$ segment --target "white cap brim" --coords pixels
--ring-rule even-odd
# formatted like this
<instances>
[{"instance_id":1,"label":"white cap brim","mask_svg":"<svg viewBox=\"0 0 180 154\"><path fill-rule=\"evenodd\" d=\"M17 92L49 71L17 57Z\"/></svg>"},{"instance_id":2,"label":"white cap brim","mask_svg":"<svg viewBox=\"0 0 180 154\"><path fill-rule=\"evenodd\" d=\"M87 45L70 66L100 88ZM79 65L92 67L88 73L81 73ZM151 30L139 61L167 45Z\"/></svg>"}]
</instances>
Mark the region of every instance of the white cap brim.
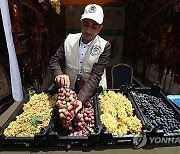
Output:
<instances>
[{"instance_id":1,"label":"white cap brim","mask_svg":"<svg viewBox=\"0 0 180 154\"><path fill-rule=\"evenodd\" d=\"M84 14L82 15L80 20L85 19L91 19L98 23L98 24L102 24L103 22L103 21L95 17L93 14L89 13L90 14Z\"/></svg>"}]
</instances>

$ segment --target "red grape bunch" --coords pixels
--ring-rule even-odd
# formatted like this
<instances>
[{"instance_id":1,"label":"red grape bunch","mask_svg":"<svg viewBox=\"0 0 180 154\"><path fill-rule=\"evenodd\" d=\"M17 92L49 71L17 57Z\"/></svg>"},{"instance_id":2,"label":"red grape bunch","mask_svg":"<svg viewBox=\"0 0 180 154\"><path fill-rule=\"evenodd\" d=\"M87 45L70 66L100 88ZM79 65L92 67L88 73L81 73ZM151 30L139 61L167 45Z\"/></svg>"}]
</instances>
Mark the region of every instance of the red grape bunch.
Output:
<instances>
[{"instance_id":1,"label":"red grape bunch","mask_svg":"<svg viewBox=\"0 0 180 154\"><path fill-rule=\"evenodd\" d=\"M83 109L76 113L76 108L80 107L77 99L77 94L73 91L70 89L66 87L63 87L58 90L59 93L58 94L56 105L58 108L59 115L60 121L60 125L61 123L62 127L70 131L71 132L69 136L88 136L91 130L92 132L95 125L94 114L94 108L92 104L93 102L91 98L84 106Z\"/></svg>"},{"instance_id":2,"label":"red grape bunch","mask_svg":"<svg viewBox=\"0 0 180 154\"><path fill-rule=\"evenodd\" d=\"M76 125L78 130L82 130L84 127L88 127L87 126L92 128L92 126L93 128L95 124L94 115L94 109L91 103L87 103L82 111L78 113L77 114L75 118L75 125Z\"/></svg>"},{"instance_id":3,"label":"red grape bunch","mask_svg":"<svg viewBox=\"0 0 180 154\"><path fill-rule=\"evenodd\" d=\"M94 109L92 103L91 105L92 101L92 100L88 102L87 101L86 105L85 105L83 110L82 110L78 113L77 114L73 122L74 122L75 130L78 130L73 132L68 136L88 136L90 132L88 132L90 131L88 130L93 131L93 129L95 126L94 113Z\"/></svg>"},{"instance_id":4,"label":"red grape bunch","mask_svg":"<svg viewBox=\"0 0 180 154\"><path fill-rule=\"evenodd\" d=\"M77 131L72 132L69 136L88 136L90 132L85 128L84 129Z\"/></svg>"},{"instance_id":5,"label":"red grape bunch","mask_svg":"<svg viewBox=\"0 0 180 154\"><path fill-rule=\"evenodd\" d=\"M75 111L78 106L79 108L79 106L76 93L70 89L66 87L63 87L58 90L58 96L57 100L56 105L59 109L58 112L59 110L59 115L60 119L62 122L64 127L66 128L71 126L72 125L71 120L75 117L76 113L76 111ZM70 129L71 131L71 128Z\"/></svg>"}]
</instances>

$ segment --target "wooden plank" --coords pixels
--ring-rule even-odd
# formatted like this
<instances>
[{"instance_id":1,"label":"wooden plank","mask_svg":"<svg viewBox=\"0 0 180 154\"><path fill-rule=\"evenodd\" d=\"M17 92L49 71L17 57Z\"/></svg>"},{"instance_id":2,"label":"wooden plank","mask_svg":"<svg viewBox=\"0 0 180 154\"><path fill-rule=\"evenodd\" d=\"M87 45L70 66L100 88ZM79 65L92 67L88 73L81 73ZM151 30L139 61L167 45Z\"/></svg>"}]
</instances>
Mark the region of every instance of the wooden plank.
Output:
<instances>
[{"instance_id":1,"label":"wooden plank","mask_svg":"<svg viewBox=\"0 0 180 154\"><path fill-rule=\"evenodd\" d=\"M13 104L14 100L12 99L4 103L0 106L0 115L3 113Z\"/></svg>"}]
</instances>

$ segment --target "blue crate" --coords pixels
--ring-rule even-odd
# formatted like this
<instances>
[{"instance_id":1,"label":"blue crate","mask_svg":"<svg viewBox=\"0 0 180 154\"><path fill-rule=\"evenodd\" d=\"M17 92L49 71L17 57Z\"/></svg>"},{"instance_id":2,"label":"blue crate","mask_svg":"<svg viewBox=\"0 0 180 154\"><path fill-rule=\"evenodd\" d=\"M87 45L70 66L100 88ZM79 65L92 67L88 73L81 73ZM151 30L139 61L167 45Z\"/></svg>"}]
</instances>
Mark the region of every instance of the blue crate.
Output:
<instances>
[{"instance_id":1,"label":"blue crate","mask_svg":"<svg viewBox=\"0 0 180 154\"><path fill-rule=\"evenodd\" d=\"M179 107L180 107L180 95L167 95L168 100L169 99Z\"/></svg>"}]
</instances>

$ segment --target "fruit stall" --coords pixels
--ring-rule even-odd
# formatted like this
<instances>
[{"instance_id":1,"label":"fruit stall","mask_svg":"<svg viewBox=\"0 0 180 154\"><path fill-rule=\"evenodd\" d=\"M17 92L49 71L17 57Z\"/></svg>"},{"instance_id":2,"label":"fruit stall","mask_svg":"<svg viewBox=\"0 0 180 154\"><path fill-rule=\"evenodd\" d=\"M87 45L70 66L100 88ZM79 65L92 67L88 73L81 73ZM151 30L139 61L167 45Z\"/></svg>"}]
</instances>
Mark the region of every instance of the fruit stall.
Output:
<instances>
[{"instance_id":1,"label":"fruit stall","mask_svg":"<svg viewBox=\"0 0 180 154\"><path fill-rule=\"evenodd\" d=\"M175 0L169 1L165 0L160 2L141 0L102 0L96 1L48 0L9 0L9 9L12 22L14 50L18 63L17 67L21 76L23 97L22 101L15 100L13 93L13 87L8 81L9 93L5 100L9 97L11 98L11 104L0 114L0 152L5 153L28 153L32 152L37 153L64 153L67 151L71 153L123 153L143 153L169 153L178 154L180 150L180 105L174 101L175 93L178 101L179 99L179 61L178 20L180 7L179 2ZM116 40L112 40L112 50L108 67L106 72L110 72L112 67L116 63L125 63L131 65L133 69L133 76L137 78L142 83L141 86L133 83L123 85L116 89L112 89L110 74L107 74L108 82L108 88L104 89L100 87L96 89L92 97L84 104L82 109L77 113L74 112L79 106L76 92L68 87L60 87L53 83L48 68L49 59L54 53L63 41L68 31L74 30L72 26L68 28L67 15L72 15L74 10L77 15L86 4L95 2L105 7L106 19L111 18L111 14L115 13L120 17L125 13L126 22L124 24L124 29L112 30L105 29L101 34L110 39L116 35ZM0 65L6 73L7 80L11 80L11 73L7 55L8 51L6 47L4 32L1 32L0 43L2 52L0 52ZM66 10L71 10L72 12L68 14ZM76 22L72 20L76 28ZM125 18L121 18L122 23Z\"/></svg>"},{"instance_id":2,"label":"fruit stall","mask_svg":"<svg viewBox=\"0 0 180 154\"><path fill-rule=\"evenodd\" d=\"M2 149L13 148L20 150L24 148L30 149L37 148L42 150L43 147L50 149L72 150L80 148L82 151L87 148L94 150L102 147L110 150L112 147L121 148L125 146L128 149L143 149L149 147L153 148L168 146L166 147L177 149L180 141L180 112L179 108L166 97L161 90L160 85L155 84L150 88L137 88L132 85L123 86L119 89L105 89L99 88L92 98L88 101L87 101L82 110L75 115L74 111L78 106L77 97L75 92L67 87L59 87L55 84L53 88L43 92L32 90L30 92L24 100L18 104L11 115L7 117L2 126L0 132L0 145Z\"/></svg>"}]
</instances>

